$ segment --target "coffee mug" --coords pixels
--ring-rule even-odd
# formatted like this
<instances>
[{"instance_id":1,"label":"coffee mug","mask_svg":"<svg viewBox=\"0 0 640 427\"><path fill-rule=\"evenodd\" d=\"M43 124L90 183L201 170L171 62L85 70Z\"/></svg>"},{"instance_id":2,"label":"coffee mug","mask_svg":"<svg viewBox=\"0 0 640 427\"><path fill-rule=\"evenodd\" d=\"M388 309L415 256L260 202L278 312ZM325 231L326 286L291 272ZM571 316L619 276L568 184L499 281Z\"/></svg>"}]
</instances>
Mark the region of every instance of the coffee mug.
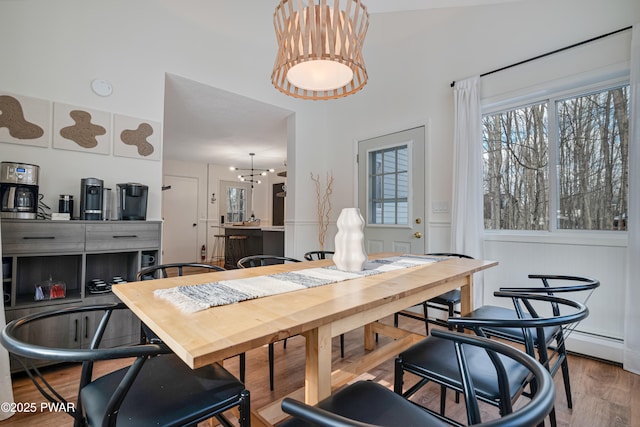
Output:
<instances>
[{"instance_id":1,"label":"coffee mug","mask_svg":"<svg viewBox=\"0 0 640 427\"><path fill-rule=\"evenodd\" d=\"M155 257L149 254L143 254L142 257L142 264L143 266L147 266L152 265L155 261Z\"/></svg>"}]
</instances>

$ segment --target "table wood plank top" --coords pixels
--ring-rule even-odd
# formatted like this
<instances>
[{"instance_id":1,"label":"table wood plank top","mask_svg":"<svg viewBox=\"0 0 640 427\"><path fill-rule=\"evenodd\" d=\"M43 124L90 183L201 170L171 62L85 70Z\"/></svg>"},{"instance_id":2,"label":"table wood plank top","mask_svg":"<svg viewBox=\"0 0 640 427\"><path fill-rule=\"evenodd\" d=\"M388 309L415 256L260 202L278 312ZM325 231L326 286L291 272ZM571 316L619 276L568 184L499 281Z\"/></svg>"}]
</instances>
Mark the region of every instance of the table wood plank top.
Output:
<instances>
[{"instance_id":1,"label":"table wood plank top","mask_svg":"<svg viewBox=\"0 0 640 427\"><path fill-rule=\"evenodd\" d=\"M435 296L461 285L471 287L467 282L472 274L498 264L492 261L451 258L428 265L403 269L312 288L211 308L194 313L185 313L168 301L154 295L154 291L182 285L191 285L258 276L332 265L331 259L208 273L163 279L126 283L113 286L113 292L191 368L197 368L297 334L305 333L332 324L330 335L334 336L372 320L365 318L360 322L347 321L364 313L387 314L420 303L427 296ZM401 255L394 253L370 254L369 259ZM470 310L470 302L463 300L463 311Z\"/></svg>"}]
</instances>

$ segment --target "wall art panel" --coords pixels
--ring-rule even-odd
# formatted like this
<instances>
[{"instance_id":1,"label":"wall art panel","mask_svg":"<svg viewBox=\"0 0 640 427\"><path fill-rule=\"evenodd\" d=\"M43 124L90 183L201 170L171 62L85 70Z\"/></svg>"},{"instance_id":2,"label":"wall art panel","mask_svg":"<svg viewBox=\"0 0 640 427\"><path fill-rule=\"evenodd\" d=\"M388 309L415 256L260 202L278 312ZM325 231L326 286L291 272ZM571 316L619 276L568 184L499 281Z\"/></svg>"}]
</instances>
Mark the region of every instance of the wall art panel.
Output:
<instances>
[{"instance_id":1,"label":"wall art panel","mask_svg":"<svg viewBox=\"0 0 640 427\"><path fill-rule=\"evenodd\" d=\"M43 147L49 147L51 139L51 102L47 100L11 94L0 91L0 142Z\"/></svg>"},{"instance_id":2,"label":"wall art panel","mask_svg":"<svg viewBox=\"0 0 640 427\"><path fill-rule=\"evenodd\" d=\"M122 115L114 114L114 155L119 156L151 160L160 160L161 124L157 122Z\"/></svg>"}]
</instances>

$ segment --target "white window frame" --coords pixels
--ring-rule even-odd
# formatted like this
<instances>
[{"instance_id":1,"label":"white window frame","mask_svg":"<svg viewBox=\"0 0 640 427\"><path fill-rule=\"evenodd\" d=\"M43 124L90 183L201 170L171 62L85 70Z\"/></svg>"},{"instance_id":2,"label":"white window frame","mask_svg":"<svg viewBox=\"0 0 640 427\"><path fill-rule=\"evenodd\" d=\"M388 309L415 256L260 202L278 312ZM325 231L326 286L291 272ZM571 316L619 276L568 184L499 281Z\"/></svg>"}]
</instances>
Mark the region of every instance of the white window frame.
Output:
<instances>
[{"instance_id":1,"label":"white window frame","mask_svg":"<svg viewBox=\"0 0 640 427\"><path fill-rule=\"evenodd\" d=\"M481 100L482 115L498 114L506 111L525 106L544 102L548 102L548 124L549 166L557 165L557 141L556 114L555 105L556 101L605 90L630 83L628 63L626 68L617 68L601 74L591 74L587 76L577 76L557 82L550 82L549 84ZM500 241L523 241L530 242L537 241L544 242L589 244L589 242L614 246L627 246L627 230L586 230L558 229L556 217L558 199L557 172L549 170L549 230L484 230L485 240Z\"/></svg>"}]
</instances>

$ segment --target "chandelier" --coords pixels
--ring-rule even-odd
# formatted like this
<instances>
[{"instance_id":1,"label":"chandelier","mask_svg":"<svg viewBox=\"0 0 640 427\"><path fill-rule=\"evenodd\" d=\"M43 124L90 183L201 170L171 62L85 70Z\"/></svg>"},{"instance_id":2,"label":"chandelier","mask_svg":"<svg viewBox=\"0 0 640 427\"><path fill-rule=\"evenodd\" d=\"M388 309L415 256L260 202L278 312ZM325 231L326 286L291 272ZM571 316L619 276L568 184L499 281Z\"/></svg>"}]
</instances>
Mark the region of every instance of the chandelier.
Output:
<instances>
[{"instance_id":1,"label":"chandelier","mask_svg":"<svg viewBox=\"0 0 640 427\"><path fill-rule=\"evenodd\" d=\"M240 181L251 183L253 188L253 184L259 184L262 182L256 177L262 176L266 176L268 172L274 172L274 169L254 169L254 159L255 153L248 153L251 157L251 169L243 169L231 166L229 170L238 171L243 171L251 173L237 175Z\"/></svg>"},{"instance_id":2,"label":"chandelier","mask_svg":"<svg viewBox=\"0 0 640 427\"><path fill-rule=\"evenodd\" d=\"M362 48L368 27L369 17L366 6L359 0L289 0L281 0L274 13L274 23L278 45L278 50L271 81L277 89L286 94L297 98L319 100L333 99L347 96L356 92L363 88L368 78L362 54ZM334 3L330 7L327 3Z\"/></svg>"}]
</instances>

